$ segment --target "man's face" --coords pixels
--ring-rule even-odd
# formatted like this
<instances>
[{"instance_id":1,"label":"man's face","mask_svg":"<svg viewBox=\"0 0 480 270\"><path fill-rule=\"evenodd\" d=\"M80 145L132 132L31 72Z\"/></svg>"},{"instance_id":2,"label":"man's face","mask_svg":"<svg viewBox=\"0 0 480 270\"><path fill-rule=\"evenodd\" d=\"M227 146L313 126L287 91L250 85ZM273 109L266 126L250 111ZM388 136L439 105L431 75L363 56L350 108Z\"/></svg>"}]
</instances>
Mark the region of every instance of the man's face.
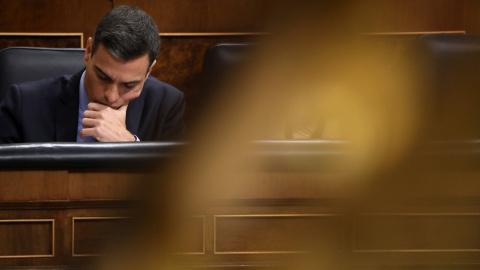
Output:
<instances>
[{"instance_id":1,"label":"man's face","mask_svg":"<svg viewBox=\"0 0 480 270\"><path fill-rule=\"evenodd\" d=\"M151 67L148 68L149 61L148 54L142 56L133 60L127 61L118 60L101 44L99 44L94 54L91 53L92 45L91 38L89 38L85 52L84 61L86 66L85 81L85 89L90 101L93 102L103 104L115 109L128 104L132 100L138 97L141 93L144 83L151 71Z\"/></svg>"}]
</instances>

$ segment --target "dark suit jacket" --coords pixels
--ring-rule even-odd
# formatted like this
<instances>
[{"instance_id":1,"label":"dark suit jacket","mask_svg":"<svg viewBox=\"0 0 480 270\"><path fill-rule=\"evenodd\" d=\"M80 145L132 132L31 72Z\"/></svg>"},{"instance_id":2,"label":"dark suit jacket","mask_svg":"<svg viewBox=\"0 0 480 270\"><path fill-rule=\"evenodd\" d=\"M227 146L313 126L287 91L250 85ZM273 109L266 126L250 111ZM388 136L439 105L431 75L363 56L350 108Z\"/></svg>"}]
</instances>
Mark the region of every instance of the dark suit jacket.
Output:
<instances>
[{"instance_id":1,"label":"dark suit jacket","mask_svg":"<svg viewBox=\"0 0 480 270\"><path fill-rule=\"evenodd\" d=\"M0 143L37 142L75 142L77 134L78 111L79 103L79 83L83 71L73 75L65 76L20 84L11 86L4 100L0 102ZM137 135L141 141L176 140L180 139L184 132L183 114L185 109L184 94L174 87L160 81L150 75L145 83L141 94L137 99L130 101L126 115L126 126L131 133Z\"/></svg>"}]
</instances>

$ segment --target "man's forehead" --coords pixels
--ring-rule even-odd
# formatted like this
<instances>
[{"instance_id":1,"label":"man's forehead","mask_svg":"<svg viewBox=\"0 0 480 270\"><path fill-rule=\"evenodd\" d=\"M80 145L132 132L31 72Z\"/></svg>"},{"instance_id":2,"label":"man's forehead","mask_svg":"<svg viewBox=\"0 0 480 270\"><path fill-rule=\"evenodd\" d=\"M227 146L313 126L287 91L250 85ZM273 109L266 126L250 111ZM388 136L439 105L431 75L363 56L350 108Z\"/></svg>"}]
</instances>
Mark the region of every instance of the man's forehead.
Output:
<instances>
[{"instance_id":1,"label":"man's forehead","mask_svg":"<svg viewBox=\"0 0 480 270\"><path fill-rule=\"evenodd\" d=\"M134 58L127 60L125 60L120 57L114 53L113 53L101 43L100 42L95 52L92 56L98 53L99 51L102 56L104 56L113 59L117 62L121 64L128 64L134 62L145 62L145 67L146 65L149 69L149 64L150 62L148 53L144 53L144 54Z\"/></svg>"},{"instance_id":2,"label":"man's forehead","mask_svg":"<svg viewBox=\"0 0 480 270\"><path fill-rule=\"evenodd\" d=\"M138 58L127 61L120 60L116 58L109 52L103 48L97 51L92 56L93 64L96 70L106 76L112 79L117 79L117 77L121 77L122 80L127 81L139 80L144 78L148 71L148 56Z\"/></svg>"}]
</instances>

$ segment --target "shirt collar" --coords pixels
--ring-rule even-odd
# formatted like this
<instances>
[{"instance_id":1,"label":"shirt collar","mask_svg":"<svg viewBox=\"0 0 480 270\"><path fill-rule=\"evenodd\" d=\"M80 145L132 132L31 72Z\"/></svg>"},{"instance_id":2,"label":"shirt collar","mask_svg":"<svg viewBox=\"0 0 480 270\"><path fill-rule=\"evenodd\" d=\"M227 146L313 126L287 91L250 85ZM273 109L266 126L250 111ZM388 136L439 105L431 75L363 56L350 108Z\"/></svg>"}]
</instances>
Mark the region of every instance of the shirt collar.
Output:
<instances>
[{"instance_id":1,"label":"shirt collar","mask_svg":"<svg viewBox=\"0 0 480 270\"><path fill-rule=\"evenodd\" d=\"M90 102L88 96L86 92L84 83L85 73L87 71L84 71L82 75L80 80L79 91L79 108L82 112L86 110L87 108L88 103Z\"/></svg>"}]
</instances>

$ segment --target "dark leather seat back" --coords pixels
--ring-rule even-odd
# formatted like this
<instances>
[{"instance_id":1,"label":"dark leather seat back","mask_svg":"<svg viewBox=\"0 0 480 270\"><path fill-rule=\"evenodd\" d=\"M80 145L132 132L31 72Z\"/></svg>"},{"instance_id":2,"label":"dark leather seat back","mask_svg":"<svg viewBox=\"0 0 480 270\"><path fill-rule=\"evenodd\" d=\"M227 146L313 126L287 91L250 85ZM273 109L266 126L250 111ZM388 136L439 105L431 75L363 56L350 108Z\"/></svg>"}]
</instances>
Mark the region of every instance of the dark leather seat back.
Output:
<instances>
[{"instance_id":1,"label":"dark leather seat back","mask_svg":"<svg viewBox=\"0 0 480 270\"><path fill-rule=\"evenodd\" d=\"M85 67L83 59L85 49L70 48L66 49L62 48L47 48L25 47L12 47L0 50L0 100L3 98L8 88L11 84L37 80L42 79L76 73Z\"/></svg>"},{"instance_id":2,"label":"dark leather seat back","mask_svg":"<svg viewBox=\"0 0 480 270\"><path fill-rule=\"evenodd\" d=\"M204 100L209 100L218 94L216 92L221 85L240 68L249 62L250 57L249 56L252 49L255 45L251 43L219 43L211 46L207 51L205 55L202 72L203 78L203 91L201 95Z\"/></svg>"},{"instance_id":3,"label":"dark leather seat back","mask_svg":"<svg viewBox=\"0 0 480 270\"><path fill-rule=\"evenodd\" d=\"M429 95L431 99L428 105L430 113L429 138L436 140L480 139L480 35L442 34L423 35L419 40L428 72L424 75L431 88Z\"/></svg>"},{"instance_id":4,"label":"dark leather seat back","mask_svg":"<svg viewBox=\"0 0 480 270\"><path fill-rule=\"evenodd\" d=\"M250 43L219 43L213 45L207 49L204 56L204 60L202 68L199 92L192 101L186 112L188 115L188 109L195 111L195 114L190 114L187 123L190 131L195 129L194 126L201 125L202 121L198 121L204 118L210 113L215 113L210 110L213 104L220 104L235 97L235 93L230 93L228 86L230 85L232 76L236 75L235 71L240 69L249 62L250 56L250 52L254 45Z\"/></svg>"}]
</instances>

